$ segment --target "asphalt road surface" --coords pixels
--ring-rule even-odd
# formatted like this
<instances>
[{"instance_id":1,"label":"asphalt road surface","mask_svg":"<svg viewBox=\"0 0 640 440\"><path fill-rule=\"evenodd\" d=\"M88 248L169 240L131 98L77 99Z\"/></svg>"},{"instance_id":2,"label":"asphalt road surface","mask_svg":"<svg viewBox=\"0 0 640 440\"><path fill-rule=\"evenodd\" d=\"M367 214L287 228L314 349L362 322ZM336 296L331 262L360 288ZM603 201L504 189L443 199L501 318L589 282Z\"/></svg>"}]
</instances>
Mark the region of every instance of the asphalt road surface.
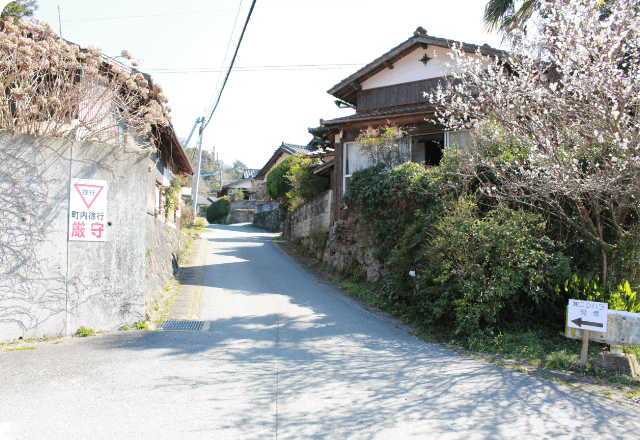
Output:
<instances>
[{"instance_id":1,"label":"asphalt road surface","mask_svg":"<svg viewBox=\"0 0 640 440\"><path fill-rule=\"evenodd\" d=\"M640 416L635 410L552 382L489 364L416 340L352 304L293 264L271 241L272 235L246 226L215 226L208 229L200 317L210 323L206 332L117 332L86 338L76 338L33 350L0 353L0 437L16 440L135 439L603 439L640 438Z\"/></svg>"}]
</instances>

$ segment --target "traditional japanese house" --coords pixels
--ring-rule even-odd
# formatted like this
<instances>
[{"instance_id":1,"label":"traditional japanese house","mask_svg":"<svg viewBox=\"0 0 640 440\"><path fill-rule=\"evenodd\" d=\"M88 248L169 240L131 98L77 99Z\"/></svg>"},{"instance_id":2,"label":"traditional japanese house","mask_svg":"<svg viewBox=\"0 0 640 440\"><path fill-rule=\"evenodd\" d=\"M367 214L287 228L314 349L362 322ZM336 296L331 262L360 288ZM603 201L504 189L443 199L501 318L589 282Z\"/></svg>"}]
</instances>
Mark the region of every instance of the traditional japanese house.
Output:
<instances>
[{"instance_id":1,"label":"traditional japanese house","mask_svg":"<svg viewBox=\"0 0 640 440\"><path fill-rule=\"evenodd\" d=\"M361 130L371 127L375 128L388 124L410 129L411 136L404 147L407 151L406 157L412 161L430 166L437 166L442 156L444 148L455 146L462 149L469 141L468 131L446 132L443 126L436 123L435 108L423 94L437 88L438 84L447 80L455 67L450 66L452 61L448 54L453 44L459 44L464 51L474 55L477 51L486 56L501 56L504 52L485 45L479 46L431 36L420 26L411 37L329 89L328 93L336 98L336 105L342 108L350 108L356 110L354 114L329 120L320 120L320 126L308 129L311 134L327 143L333 144L335 155L331 186L334 191L334 220L338 217L342 195L353 172L371 165L361 152L357 138Z\"/></svg>"}]
</instances>

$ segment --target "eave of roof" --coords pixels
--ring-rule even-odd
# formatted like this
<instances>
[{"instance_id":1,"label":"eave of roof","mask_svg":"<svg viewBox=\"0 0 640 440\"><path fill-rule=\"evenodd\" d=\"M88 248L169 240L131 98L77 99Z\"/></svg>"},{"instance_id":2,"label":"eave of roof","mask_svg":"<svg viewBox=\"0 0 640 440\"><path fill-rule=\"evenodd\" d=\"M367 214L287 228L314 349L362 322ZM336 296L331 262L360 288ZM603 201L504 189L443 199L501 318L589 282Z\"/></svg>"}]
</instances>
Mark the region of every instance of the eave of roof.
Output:
<instances>
[{"instance_id":1,"label":"eave of roof","mask_svg":"<svg viewBox=\"0 0 640 440\"><path fill-rule=\"evenodd\" d=\"M426 49L430 45L449 48L456 44L460 44L463 51L473 53L480 49L481 55L503 56L507 53L501 50L495 49L487 45L479 46L462 42L430 36L426 34L422 34L416 31L413 36L389 51L332 87L326 92L352 105L356 105L356 101L357 91L360 86L360 84L388 67L410 52L414 50L416 46L421 46Z\"/></svg>"},{"instance_id":2,"label":"eave of roof","mask_svg":"<svg viewBox=\"0 0 640 440\"><path fill-rule=\"evenodd\" d=\"M331 160L313 170L313 174L322 175L326 173L330 168L334 167L334 159Z\"/></svg>"},{"instance_id":3,"label":"eave of roof","mask_svg":"<svg viewBox=\"0 0 640 440\"><path fill-rule=\"evenodd\" d=\"M365 111L347 116L333 119L331 120L321 120L321 124L324 126L335 126L343 123L378 119L386 117L403 116L410 116L420 114L424 114L429 112L433 112L436 108L433 104L427 103L419 103L400 107L381 109L374 109L369 111Z\"/></svg>"}]
</instances>

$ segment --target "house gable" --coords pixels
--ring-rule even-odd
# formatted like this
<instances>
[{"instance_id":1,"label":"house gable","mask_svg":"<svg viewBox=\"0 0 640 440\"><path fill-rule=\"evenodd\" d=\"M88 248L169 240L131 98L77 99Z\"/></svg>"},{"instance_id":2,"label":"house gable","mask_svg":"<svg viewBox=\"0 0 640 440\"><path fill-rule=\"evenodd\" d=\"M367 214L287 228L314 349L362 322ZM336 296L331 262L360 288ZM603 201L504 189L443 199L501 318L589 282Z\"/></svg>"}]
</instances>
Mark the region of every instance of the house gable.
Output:
<instances>
[{"instance_id":1,"label":"house gable","mask_svg":"<svg viewBox=\"0 0 640 440\"><path fill-rule=\"evenodd\" d=\"M470 53L474 53L479 50L482 55L501 56L505 53L486 45L480 46L429 36L423 28L419 27L415 32L413 36L329 89L328 93L345 102L359 107L358 96L362 91L391 86L416 82L446 76L448 68L444 63L451 60L447 54L454 44L459 44L463 51ZM420 55L415 60L416 55Z\"/></svg>"},{"instance_id":2,"label":"house gable","mask_svg":"<svg viewBox=\"0 0 640 440\"><path fill-rule=\"evenodd\" d=\"M431 79L446 76L451 74L452 68L446 64L451 64L451 59L449 55L450 49L436 46L430 46L425 49L418 47L413 50L400 59L393 65L393 69L387 69L383 70L361 83L362 91L372 89ZM426 54L431 59L425 63L421 61Z\"/></svg>"}]
</instances>

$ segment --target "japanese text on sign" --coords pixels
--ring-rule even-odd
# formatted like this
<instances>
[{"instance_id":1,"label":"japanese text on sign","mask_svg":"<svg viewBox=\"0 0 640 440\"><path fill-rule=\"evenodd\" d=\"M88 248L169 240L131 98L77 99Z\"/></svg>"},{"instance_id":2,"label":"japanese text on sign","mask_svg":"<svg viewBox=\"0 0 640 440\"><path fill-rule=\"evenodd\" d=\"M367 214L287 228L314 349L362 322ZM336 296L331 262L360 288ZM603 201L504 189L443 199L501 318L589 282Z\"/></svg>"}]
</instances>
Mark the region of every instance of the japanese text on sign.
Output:
<instances>
[{"instance_id":1,"label":"japanese text on sign","mask_svg":"<svg viewBox=\"0 0 640 440\"><path fill-rule=\"evenodd\" d=\"M567 326L569 327L600 332L607 332L607 326L608 304L596 302L575 300L571 299L569 302L567 317Z\"/></svg>"},{"instance_id":2,"label":"japanese text on sign","mask_svg":"<svg viewBox=\"0 0 640 440\"><path fill-rule=\"evenodd\" d=\"M72 179L70 189L69 212L69 235L68 239L71 241L106 241L107 195L107 182L100 180L78 179Z\"/></svg>"}]
</instances>

